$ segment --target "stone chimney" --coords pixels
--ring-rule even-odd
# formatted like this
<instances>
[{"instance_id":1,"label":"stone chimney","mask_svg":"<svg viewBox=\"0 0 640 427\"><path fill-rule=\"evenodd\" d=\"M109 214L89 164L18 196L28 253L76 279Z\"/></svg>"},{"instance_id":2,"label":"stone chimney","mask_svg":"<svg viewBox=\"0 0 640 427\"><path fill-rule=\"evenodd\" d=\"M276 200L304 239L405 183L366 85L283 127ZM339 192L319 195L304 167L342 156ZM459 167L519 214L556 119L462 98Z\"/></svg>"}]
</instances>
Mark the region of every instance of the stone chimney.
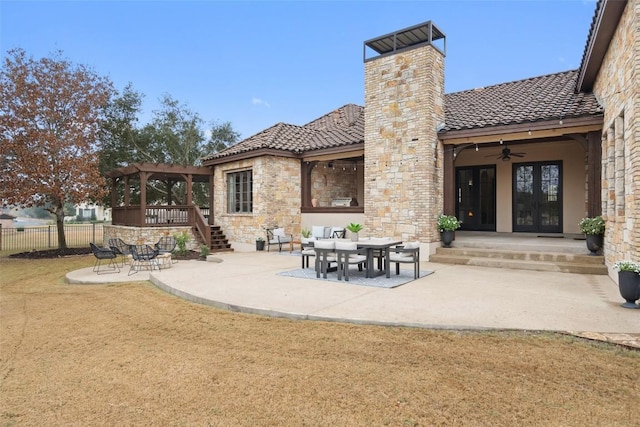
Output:
<instances>
[{"instance_id":1,"label":"stone chimney","mask_svg":"<svg viewBox=\"0 0 640 427\"><path fill-rule=\"evenodd\" d=\"M419 240L424 243L440 241L435 222L443 207L443 152L437 138L438 125L444 123L444 81L445 35L430 21L364 42L365 82L365 226L370 234L400 238L404 241Z\"/></svg>"}]
</instances>

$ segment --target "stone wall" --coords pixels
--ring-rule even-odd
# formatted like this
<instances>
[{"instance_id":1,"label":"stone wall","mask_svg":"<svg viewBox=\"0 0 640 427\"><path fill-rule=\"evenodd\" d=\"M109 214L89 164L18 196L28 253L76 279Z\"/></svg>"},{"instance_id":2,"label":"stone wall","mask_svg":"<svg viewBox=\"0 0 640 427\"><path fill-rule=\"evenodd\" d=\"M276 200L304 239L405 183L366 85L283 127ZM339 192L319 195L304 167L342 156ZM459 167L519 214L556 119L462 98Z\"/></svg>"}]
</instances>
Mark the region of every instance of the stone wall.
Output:
<instances>
[{"instance_id":1,"label":"stone wall","mask_svg":"<svg viewBox=\"0 0 640 427\"><path fill-rule=\"evenodd\" d=\"M640 262L640 37L636 36L640 24L640 0L629 0L605 57L594 87L594 92L605 108L602 144L602 212L606 222L605 256L612 278L617 279L617 275L612 269L613 262L627 258Z\"/></svg>"},{"instance_id":2,"label":"stone wall","mask_svg":"<svg viewBox=\"0 0 640 427\"><path fill-rule=\"evenodd\" d=\"M436 129L438 123L444 122L444 55L432 46L427 45L391 55L379 57L365 63L365 228L375 230L380 235L400 238L404 241L419 240L426 243L439 241L439 235L435 226L436 218L442 211L443 202L442 197L443 189L442 148L437 139Z\"/></svg>"},{"instance_id":3,"label":"stone wall","mask_svg":"<svg viewBox=\"0 0 640 427\"><path fill-rule=\"evenodd\" d=\"M187 250L200 251L200 244L196 239L192 232L191 227L185 226L177 227L136 227L112 225L103 225L104 243L107 246L109 238L121 238L125 243L132 244L145 244L154 245L161 237L172 236L186 232L190 237L187 247Z\"/></svg>"},{"instance_id":4,"label":"stone wall","mask_svg":"<svg viewBox=\"0 0 640 427\"><path fill-rule=\"evenodd\" d=\"M357 170L354 170L354 166L347 163L337 163L337 167L331 162L319 162L311 173L311 197L317 200L317 206L331 206L333 199L338 198L349 197L358 199L357 178ZM359 205L363 200L358 200Z\"/></svg>"},{"instance_id":5,"label":"stone wall","mask_svg":"<svg viewBox=\"0 0 640 427\"><path fill-rule=\"evenodd\" d=\"M220 226L230 242L247 243L253 243L257 237L267 238L263 227L277 225L285 227L286 232L298 236L300 232L301 178L300 160L290 158L271 156L264 156L215 166L214 173L214 224ZM253 183L253 213L227 213L227 174L252 169Z\"/></svg>"}]
</instances>

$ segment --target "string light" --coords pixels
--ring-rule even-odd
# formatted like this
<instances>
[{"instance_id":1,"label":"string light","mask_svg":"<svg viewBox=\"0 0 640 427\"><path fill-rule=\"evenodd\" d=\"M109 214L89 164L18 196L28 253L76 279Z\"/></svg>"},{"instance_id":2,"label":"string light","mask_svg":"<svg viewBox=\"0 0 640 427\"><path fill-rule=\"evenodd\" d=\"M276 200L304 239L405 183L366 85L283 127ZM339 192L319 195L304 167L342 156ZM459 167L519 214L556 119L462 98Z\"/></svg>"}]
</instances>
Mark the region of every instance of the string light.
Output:
<instances>
[{"instance_id":1,"label":"string light","mask_svg":"<svg viewBox=\"0 0 640 427\"><path fill-rule=\"evenodd\" d=\"M478 144L476 144L475 149L476 153L477 152L479 151Z\"/></svg>"}]
</instances>

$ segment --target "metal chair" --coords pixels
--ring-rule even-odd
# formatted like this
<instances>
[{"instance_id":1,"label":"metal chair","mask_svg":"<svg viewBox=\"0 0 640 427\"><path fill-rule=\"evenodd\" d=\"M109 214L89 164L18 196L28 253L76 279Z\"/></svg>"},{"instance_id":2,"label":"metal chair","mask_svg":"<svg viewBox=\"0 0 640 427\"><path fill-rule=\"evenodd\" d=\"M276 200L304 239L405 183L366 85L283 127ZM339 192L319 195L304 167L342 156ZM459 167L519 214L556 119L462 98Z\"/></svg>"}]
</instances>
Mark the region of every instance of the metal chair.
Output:
<instances>
[{"instance_id":1,"label":"metal chair","mask_svg":"<svg viewBox=\"0 0 640 427\"><path fill-rule=\"evenodd\" d=\"M337 256L335 252L335 240L314 240L315 262L316 277L320 278L321 273L325 280L331 263L337 263Z\"/></svg>"},{"instance_id":2,"label":"metal chair","mask_svg":"<svg viewBox=\"0 0 640 427\"><path fill-rule=\"evenodd\" d=\"M337 260L338 280L342 280L344 276L345 281L349 281L349 266L357 263L359 271L362 271L367 260L366 249L358 249L358 245L357 242L349 242L337 241L335 244L335 248L337 256Z\"/></svg>"},{"instance_id":3,"label":"metal chair","mask_svg":"<svg viewBox=\"0 0 640 427\"><path fill-rule=\"evenodd\" d=\"M102 274L119 273L120 271L117 262L113 261L118 257L111 249L107 248L99 247L93 243L90 244L91 249L97 261L94 264L93 271L97 274ZM108 266L106 267L113 271L101 271L100 269L103 260L109 260Z\"/></svg>"},{"instance_id":4,"label":"metal chair","mask_svg":"<svg viewBox=\"0 0 640 427\"><path fill-rule=\"evenodd\" d=\"M266 241L268 252L270 249L270 245L277 244L281 253L282 249L282 245L286 243L292 244L291 243L293 240L293 235L287 235L282 227L277 227L273 228L265 228L267 236L267 241Z\"/></svg>"},{"instance_id":5,"label":"metal chair","mask_svg":"<svg viewBox=\"0 0 640 427\"><path fill-rule=\"evenodd\" d=\"M110 248L116 255L121 256L122 263L121 267L124 267L125 263L127 263L128 257L131 253L129 247L130 245L126 243L120 238L109 238L108 243Z\"/></svg>"},{"instance_id":6,"label":"metal chair","mask_svg":"<svg viewBox=\"0 0 640 427\"><path fill-rule=\"evenodd\" d=\"M159 252L150 246L148 245L129 245L132 257L132 260L128 276L136 273L142 269L152 270L156 268L162 270L157 258Z\"/></svg>"},{"instance_id":7,"label":"metal chair","mask_svg":"<svg viewBox=\"0 0 640 427\"><path fill-rule=\"evenodd\" d=\"M418 279L419 275L420 251L420 242L409 242L404 245L389 249L389 261L395 263L396 263L396 274L400 275L400 263L412 263L414 267L414 279Z\"/></svg>"},{"instance_id":8,"label":"metal chair","mask_svg":"<svg viewBox=\"0 0 640 427\"><path fill-rule=\"evenodd\" d=\"M172 236L167 236L165 237L161 237L155 245L155 249L157 250L160 255L165 254L172 254L176 247L177 243L176 238ZM177 262L177 260L172 259L171 263Z\"/></svg>"}]
</instances>

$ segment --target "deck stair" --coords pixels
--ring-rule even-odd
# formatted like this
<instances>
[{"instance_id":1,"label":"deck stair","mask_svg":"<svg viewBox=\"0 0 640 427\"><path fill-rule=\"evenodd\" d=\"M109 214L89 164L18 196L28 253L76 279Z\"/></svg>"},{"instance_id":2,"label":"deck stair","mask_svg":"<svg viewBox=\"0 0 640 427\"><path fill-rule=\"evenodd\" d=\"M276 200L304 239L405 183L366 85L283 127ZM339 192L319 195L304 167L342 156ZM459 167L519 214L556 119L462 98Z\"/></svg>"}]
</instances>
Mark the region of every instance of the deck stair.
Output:
<instances>
[{"instance_id":1,"label":"deck stair","mask_svg":"<svg viewBox=\"0 0 640 427\"><path fill-rule=\"evenodd\" d=\"M227 239L220 226L212 225L210 226L211 234L211 244L210 249L211 253L228 252L232 252L233 249Z\"/></svg>"},{"instance_id":2,"label":"deck stair","mask_svg":"<svg viewBox=\"0 0 640 427\"><path fill-rule=\"evenodd\" d=\"M451 248L438 247L436 253L430 256L429 262L449 264L456 264L515 269L601 275L607 275L607 268L604 264L604 256L590 256L583 239L581 242L570 236L562 238L549 238L533 236L514 236L510 237L498 236L494 234L493 239L489 236L483 235L463 234L454 241Z\"/></svg>"}]
</instances>

